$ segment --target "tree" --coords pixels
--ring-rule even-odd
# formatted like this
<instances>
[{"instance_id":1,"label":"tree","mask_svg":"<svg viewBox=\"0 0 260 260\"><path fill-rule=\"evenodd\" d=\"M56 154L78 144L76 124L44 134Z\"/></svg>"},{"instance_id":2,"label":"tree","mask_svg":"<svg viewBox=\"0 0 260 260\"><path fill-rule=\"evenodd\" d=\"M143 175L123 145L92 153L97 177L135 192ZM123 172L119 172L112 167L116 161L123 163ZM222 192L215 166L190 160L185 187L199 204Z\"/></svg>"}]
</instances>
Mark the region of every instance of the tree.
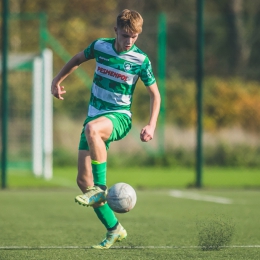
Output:
<instances>
[{"instance_id":1,"label":"tree","mask_svg":"<svg viewBox=\"0 0 260 260\"><path fill-rule=\"evenodd\" d=\"M248 45L247 38L245 35L245 24L243 18L243 0L230 0L227 4L227 18L229 27L228 28L229 33L228 34L228 40L230 44L230 55L229 59L230 63L230 69L232 73L236 74L240 74L246 67L248 63L250 52L249 46Z\"/></svg>"}]
</instances>

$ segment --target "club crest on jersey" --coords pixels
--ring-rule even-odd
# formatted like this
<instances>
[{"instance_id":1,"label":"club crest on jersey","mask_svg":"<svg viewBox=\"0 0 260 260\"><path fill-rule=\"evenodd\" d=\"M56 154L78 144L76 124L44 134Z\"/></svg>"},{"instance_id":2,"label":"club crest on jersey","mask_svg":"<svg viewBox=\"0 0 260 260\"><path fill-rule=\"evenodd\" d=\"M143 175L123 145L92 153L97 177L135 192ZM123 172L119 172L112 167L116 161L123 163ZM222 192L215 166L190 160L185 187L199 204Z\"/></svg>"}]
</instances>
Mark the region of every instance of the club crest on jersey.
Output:
<instances>
[{"instance_id":1,"label":"club crest on jersey","mask_svg":"<svg viewBox=\"0 0 260 260\"><path fill-rule=\"evenodd\" d=\"M132 67L130 63L126 62L124 64L124 69L125 71L129 71L131 68Z\"/></svg>"}]
</instances>

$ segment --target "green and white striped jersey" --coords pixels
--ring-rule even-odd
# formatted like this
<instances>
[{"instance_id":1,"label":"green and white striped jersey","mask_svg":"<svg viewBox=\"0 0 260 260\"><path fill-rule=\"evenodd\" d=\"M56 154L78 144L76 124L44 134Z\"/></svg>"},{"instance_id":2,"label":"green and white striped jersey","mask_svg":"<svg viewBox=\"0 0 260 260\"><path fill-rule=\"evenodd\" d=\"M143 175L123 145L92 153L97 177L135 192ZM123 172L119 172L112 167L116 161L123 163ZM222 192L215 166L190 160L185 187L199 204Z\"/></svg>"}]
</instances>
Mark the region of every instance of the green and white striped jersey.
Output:
<instances>
[{"instance_id":1,"label":"green and white striped jersey","mask_svg":"<svg viewBox=\"0 0 260 260\"><path fill-rule=\"evenodd\" d=\"M132 101L132 97L137 82L140 77L145 86L150 86L156 81L152 71L151 63L146 54L142 52L139 48L133 45L131 49L127 51L119 53L115 50L114 46L115 38L100 38L89 45L84 51L85 57L88 59L96 59L96 67L93 81L91 91L90 104L89 102L88 115L91 117L110 112L117 112L124 113L131 117L131 112L130 110Z\"/></svg>"}]
</instances>

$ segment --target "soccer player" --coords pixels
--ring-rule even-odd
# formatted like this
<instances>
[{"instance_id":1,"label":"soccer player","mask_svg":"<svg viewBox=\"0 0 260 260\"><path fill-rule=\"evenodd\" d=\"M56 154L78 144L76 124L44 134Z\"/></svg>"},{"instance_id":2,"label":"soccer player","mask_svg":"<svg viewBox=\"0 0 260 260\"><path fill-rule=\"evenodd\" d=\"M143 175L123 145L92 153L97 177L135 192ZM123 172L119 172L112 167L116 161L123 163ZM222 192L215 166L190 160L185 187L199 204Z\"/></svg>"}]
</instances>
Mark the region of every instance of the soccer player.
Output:
<instances>
[{"instance_id":1,"label":"soccer player","mask_svg":"<svg viewBox=\"0 0 260 260\"><path fill-rule=\"evenodd\" d=\"M92 206L97 216L107 230L106 237L100 244L92 246L92 248L101 249L109 249L116 241L120 241L127 237L127 232L119 222L117 218L106 202L107 189L106 184L107 158L107 151L111 142L119 140L125 137L129 132L131 128L131 109L132 97L137 82L139 78L142 80L150 96L150 117L148 122L142 129L140 133L140 138L142 142L148 142L153 138L160 107L160 96L149 58L135 44L139 34L142 32L143 18L139 13L133 10L125 9L118 15L115 30L116 38L101 38L94 41L84 50L75 55L61 70L53 80L51 88L52 94L58 99L63 100L63 96L66 92L64 86L60 85L63 80L83 63L91 59L96 59L96 67L91 90L91 95L88 108L88 114L83 126L79 144L78 159L78 168L77 183L83 194L76 197L75 201L84 206Z\"/></svg>"}]
</instances>

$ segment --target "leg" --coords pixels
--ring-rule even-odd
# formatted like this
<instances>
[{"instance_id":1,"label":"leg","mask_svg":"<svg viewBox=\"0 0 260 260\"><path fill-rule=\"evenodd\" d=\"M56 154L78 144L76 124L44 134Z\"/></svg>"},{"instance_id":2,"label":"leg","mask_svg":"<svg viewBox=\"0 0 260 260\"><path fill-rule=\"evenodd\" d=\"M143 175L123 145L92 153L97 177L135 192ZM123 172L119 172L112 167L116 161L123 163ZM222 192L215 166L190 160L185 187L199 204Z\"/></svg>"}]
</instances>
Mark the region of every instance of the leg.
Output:
<instances>
[{"instance_id":1,"label":"leg","mask_svg":"<svg viewBox=\"0 0 260 260\"><path fill-rule=\"evenodd\" d=\"M86 150L79 150L78 155L78 170L77 183L79 187L83 193L86 193L89 187L93 187L94 184L93 179L92 169L91 165L90 152ZM93 205L94 210L100 220L104 225L106 228L110 229L115 227L118 221L114 214L108 206L108 205L103 202L99 203L97 203Z\"/></svg>"},{"instance_id":2,"label":"leg","mask_svg":"<svg viewBox=\"0 0 260 260\"><path fill-rule=\"evenodd\" d=\"M112 121L105 117L100 117L96 119L92 121L91 121L86 125L85 130L86 139L87 139L89 147L91 159L92 160L100 162L106 162L107 158L107 154L106 147L104 142L109 138L113 130L113 126Z\"/></svg>"},{"instance_id":3,"label":"leg","mask_svg":"<svg viewBox=\"0 0 260 260\"><path fill-rule=\"evenodd\" d=\"M118 221L114 213L105 201L105 195L104 200L100 200L99 196L101 193L105 194L104 190L102 190L103 186L106 187L106 171L107 151L109 144L105 143L109 138L109 141L113 141L121 139L127 134L131 127L131 120L127 117L123 120L119 120L120 114L116 115L102 116L87 123L81 136L80 149L84 150L85 149L90 151L83 151L79 152L79 171L77 181L80 188L84 194L77 196L75 200L82 205L93 206L95 212L97 216L106 228L107 232L106 238L99 244L92 247L98 249L109 249L116 241L122 241L127 235L126 231ZM96 198L95 204L91 199Z\"/></svg>"},{"instance_id":4,"label":"leg","mask_svg":"<svg viewBox=\"0 0 260 260\"><path fill-rule=\"evenodd\" d=\"M79 150L78 153L78 169L77 182L78 186L84 195L87 191L94 186L94 183L92 169L90 153L88 150ZM100 203L96 204L91 205L94 207L102 205L104 203ZM82 195L79 195L77 198L79 197L79 200ZM78 201L76 198L76 202L79 202L80 203L82 201Z\"/></svg>"},{"instance_id":5,"label":"leg","mask_svg":"<svg viewBox=\"0 0 260 260\"><path fill-rule=\"evenodd\" d=\"M91 187L94 186L92 170L90 154L90 152L86 150L79 150L78 153L78 169L77 182L78 186L83 193L85 193L87 188L87 187Z\"/></svg>"},{"instance_id":6,"label":"leg","mask_svg":"<svg viewBox=\"0 0 260 260\"><path fill-rule=\"evenodd\" d=\"M106 167L107 156L107 152L106 147L104 142L109 138L113 130L113 125L111 120L105 117L101 117L97 119L90 122L86 125L85 131L86 137L89 145L91 160L102 164L92 164L94 179L94 185L102 184L100 185L106 185L106 175L106 169L103 173L101 169L105 164ZM107 229L108 231L105 239L99 244L91 247L97 249L107 249L111 247L115 242L119 242L127 237L127 233L125 229L119 224L117 219L113 212L108 205L103 203L103 205L94 205L94 210L100 220Z\"/></svg>"},{"instance_id":7,"label":"leg","mask_svg":"<svg viewBox=\"0 0 260 260\"><path fill-rule=\"evenodd\" d=\"M105 200L106 180L106 166L107 152L105 142L110 136L113 129L113 124L108 118L104 117L100 117L87 123L84 129L83 138L88 146L84 147L90 151L86 151L80 150L79 155L79 172L77 180L78 184L84 195L80 195L76 197L76 202L82 205L88 206L92 206L96 207L101 205L103 205L99 203ZM86 190L87 187L93 187L87 191Z\"/></svg>"}]
</instances>

